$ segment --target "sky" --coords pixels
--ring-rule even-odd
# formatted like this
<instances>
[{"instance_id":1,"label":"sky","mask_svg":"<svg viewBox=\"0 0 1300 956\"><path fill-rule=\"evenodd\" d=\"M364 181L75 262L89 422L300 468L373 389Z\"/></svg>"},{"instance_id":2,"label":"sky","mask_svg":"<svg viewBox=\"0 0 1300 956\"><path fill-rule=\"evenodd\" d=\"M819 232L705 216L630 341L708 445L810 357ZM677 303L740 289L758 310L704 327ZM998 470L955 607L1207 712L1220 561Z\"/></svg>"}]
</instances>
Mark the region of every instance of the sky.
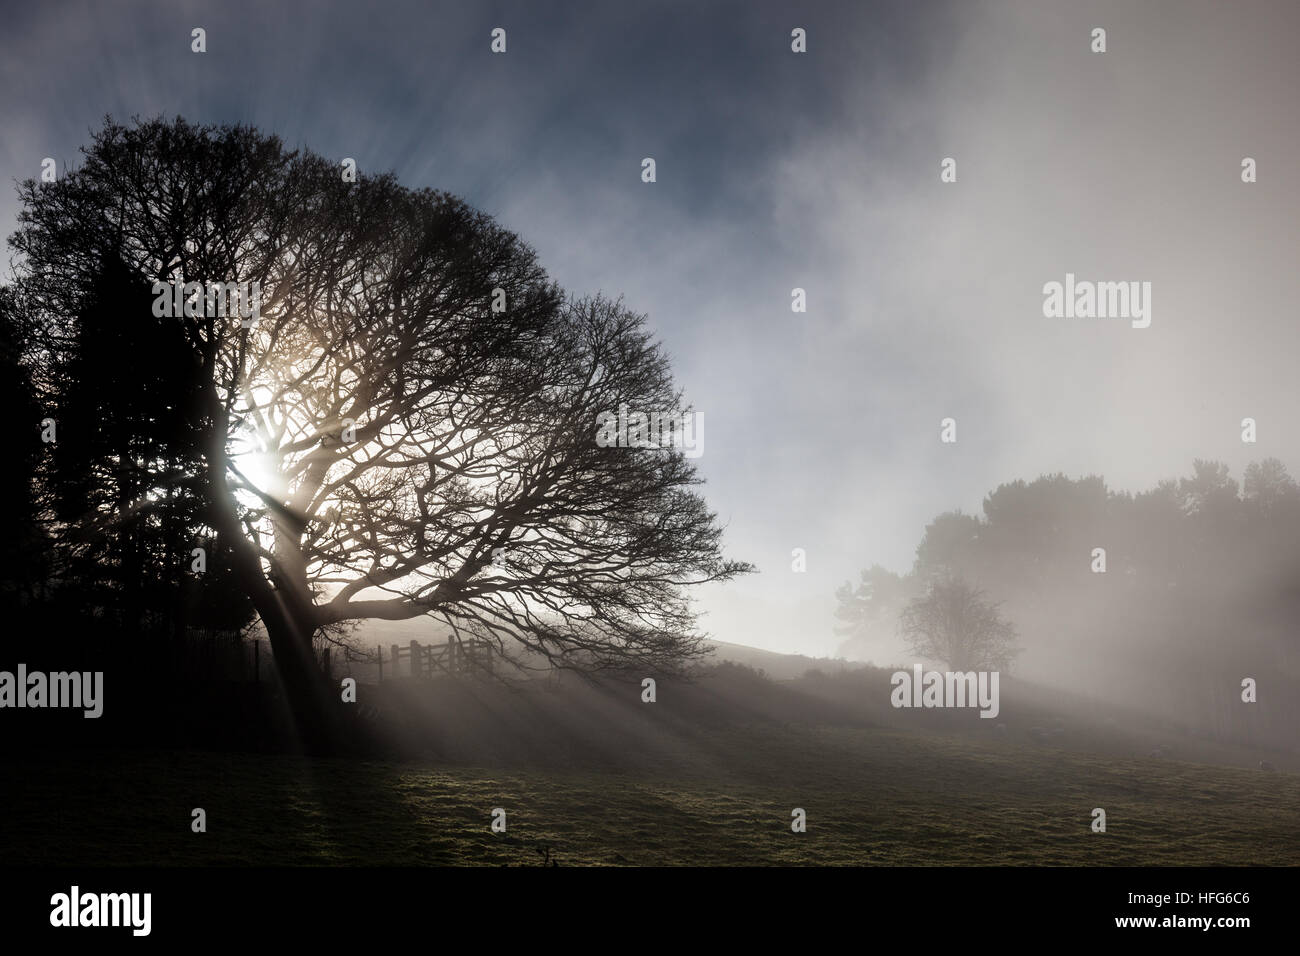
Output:
<instances>
[{"instance_id":1,"label":"sky","mask_svg":"<svg viewBox=\"0 0 1300 956\"><path fill-rule=\"evenodd\" d=\"M531 243L552 277L573 294L604 292L647 314L704 426L703 491L725 527L728 555L755 563L760 572L698 593L704 629L720 640L818 656L835 652L834 589L874 562L906 572L926 524L945 510L975 511L998 484L1048 473L1102 474L1113 489L1140 490L1190 471L1194 457L1225 460L1238 480L1247 462L1275 455L1300 473L1300 425L1295 420L1300 193L1296 188L1299 5L1282 2L643 3L151 3L27 5L10 10L1 36L0 229L12 233L18 206L10 182L39 174L44 156L64 170L104 120L179 114L196 123L250 123L295 145L461 196ZM1082 280L1150 282L1151 322L1044 316L1044 285L1070 273ZM1258 443L1242 444L1240 421L1256 418ZM941 420L955 418L957 442L940 442ZM506 53L491 53L491 30L506 29ZM792 29L806 30L807 53L791 51ZM1242 158L1256 160L1257 182L1242 182ZM191 52L193 28L206 30L206 53ZM940 181L943 159L956 159L956 182ZM655 158L656 182L641 182L643 158ZM792 289L805 289L807 312L792 312ZM1094 28L1106 30L1106 52L1092 52ZM792 550L804 549L807 570L792 570Z\"/></svg>"}]
</instances>

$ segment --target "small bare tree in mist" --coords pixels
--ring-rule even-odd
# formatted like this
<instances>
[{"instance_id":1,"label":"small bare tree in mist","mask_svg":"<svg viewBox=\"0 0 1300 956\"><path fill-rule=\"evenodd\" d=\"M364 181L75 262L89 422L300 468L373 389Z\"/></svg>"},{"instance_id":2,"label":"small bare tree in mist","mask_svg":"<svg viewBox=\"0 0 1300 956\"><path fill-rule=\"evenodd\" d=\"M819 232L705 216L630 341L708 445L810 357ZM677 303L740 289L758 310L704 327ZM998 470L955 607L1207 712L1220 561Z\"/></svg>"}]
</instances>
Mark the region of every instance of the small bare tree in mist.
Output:
<instances>
[{"instance_id":1,"label":"small bare tree in mist","mask_svg":"<svg viewBox=\"0 0 1300 956\"><path fill-rule=\"evenodd\" d=\"M1007 670L1019 649L1015 644L1016 632L1014 626L1000 615L998 605L988 600L983 591L958 578L945 578L934 582L925 595L910 602L900 616L900 631L912 652L922 658L945 661L953 670Z\"/></svg>"}]
</instances>

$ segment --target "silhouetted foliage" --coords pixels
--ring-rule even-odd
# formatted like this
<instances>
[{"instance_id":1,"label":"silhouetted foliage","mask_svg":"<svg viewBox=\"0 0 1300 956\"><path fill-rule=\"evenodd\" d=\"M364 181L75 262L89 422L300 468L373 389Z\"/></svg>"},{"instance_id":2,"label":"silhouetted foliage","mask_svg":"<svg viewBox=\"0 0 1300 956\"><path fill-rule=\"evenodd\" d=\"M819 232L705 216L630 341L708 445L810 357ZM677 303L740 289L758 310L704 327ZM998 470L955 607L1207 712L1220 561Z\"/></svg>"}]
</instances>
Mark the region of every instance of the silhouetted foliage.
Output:
<instances>
[{"instance_id":1,"label":"silhouetted foliage","mask_svg":"<svg viewBox=\"0 0 1300 956\"><path fill-rule=\"evenodd\" d=\"M202 422L198 410L198 371L178 326L151 313L152 292L110 251L82 289L80 304L70 323L44 327L40 344L49 366L43 396L56 422L58 440L51 444L47 478L59 564L56 585L58 597L133 627L175 631L188 626L226 630L240 629L252 619L252 606L233 584L204 517ZM199 577L191 573L192 550L203 547L207 567Z\"/></svg>"},{"instance_id":2,"label":"silhouetted foliage","mask_svg":"<svg viewBox=\"0 0 1300 956\"><path fill-rule=\"evenodd\" d=\"M602 447L595 442L597 415L623 407L675 417L685 410L665 356L637 314L606 298L566 299L519 238L447 193L402 188L390 174L344 182L335 164L246 127L201 127L178 120L105 125L85 151L85 163L53 183L22 183L17 282L27 318L52 344L40 367L74 422L102 416L102 434L75 433L55 464L56 505L96 592L135 611L159 597L131 591L124 581L187 561L195 520L216 532L208 567L230 577L264 625L306 738L332 723L337 695L323 680L311 643L321 630L361 619L432 617L458 632L482 635L564 667L671 671L704 654L686 589L750 569L720 555L720 528L694 487L700 479L679 448ZM137 290L180 287L196 298L212 283L242 283L262 290L257 321L195 307L159 321Z\"/></svg>"},{"instance_id":3,"label":"silhouetted foliage","mask_svg":"<svg viewBox=\"0 0 1300 956\"><path fill-rule=\"evenodd\" d=\"M32 375L27 363L28 336L22 325L12 290L0 287L0 407L7 409L12 423L5 451L5 466L0 471L0 544L0 591L11 610L15 603L25 605L37 600L43 593L49 572L48 544L41 519L41 507L38 497L38 474L44 450L40 435L42 410L33 388Z\"/></svg>"}]
</instances>

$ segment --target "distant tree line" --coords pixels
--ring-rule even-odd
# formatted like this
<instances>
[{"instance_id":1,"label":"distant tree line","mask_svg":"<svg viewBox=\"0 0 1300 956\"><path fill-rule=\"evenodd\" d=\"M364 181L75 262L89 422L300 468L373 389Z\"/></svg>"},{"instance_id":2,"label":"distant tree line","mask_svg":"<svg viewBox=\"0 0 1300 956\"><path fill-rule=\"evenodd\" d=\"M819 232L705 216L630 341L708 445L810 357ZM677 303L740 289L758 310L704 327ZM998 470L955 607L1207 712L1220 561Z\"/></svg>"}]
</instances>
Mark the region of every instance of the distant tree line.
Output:
<instances>
[{"instance_id":1,"label":"distant tree line","mask_svg":"<svg viewBox=\"0 0 1300 956\"><path fill-rule=\"evenodd\" d=\"M1163 706L1168 712L1198 711L1211 690L1225 712L1243 713L1233 692L1240 678L1267 676L1274 704L1300 689L1300 638L1293 627L1300 616L1300 488L1279 459L1271 458L1249 464L1239 485L1222 462L1195 460L1192 474L1136 494L1110 490L1100 476L1071 479L1061 474L1003 484L985 498L981 516L950 511L927 525L910 572L901 575L875 564L838 590L837 629L845 638L842 655L877 661L899 647L909 608L939 581L960 581L985 592L1014 623L1026 655L1047 663L1068 662L1068 671L1084 688L1110 690Z\"/></svg>"}]
</instances>

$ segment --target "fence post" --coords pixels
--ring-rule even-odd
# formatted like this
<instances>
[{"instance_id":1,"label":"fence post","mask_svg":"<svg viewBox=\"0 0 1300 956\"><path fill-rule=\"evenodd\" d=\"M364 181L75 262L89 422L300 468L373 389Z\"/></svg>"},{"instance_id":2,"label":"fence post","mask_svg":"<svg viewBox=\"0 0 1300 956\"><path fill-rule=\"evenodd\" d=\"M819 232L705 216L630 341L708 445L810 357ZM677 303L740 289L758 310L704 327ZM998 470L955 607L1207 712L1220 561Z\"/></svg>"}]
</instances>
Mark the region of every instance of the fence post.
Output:
<instances>
[{"instance_id":1,"label":"fence post","mask_svg":"<svg viewBox=\"0 0 1300 956\"><path fill-rule=\"evenodd\" d=\"M412 677L419 676L419 670L420 646L416 639L411 639L410 644L411 668Z\"/></svg>"},{"instance_id":2,"label":"fence post","mask_svg":"<svg viewBox=\"0 0 1300 956\"><path fill-rule=\"evenodd\" d=\"M378 668L378 681L382 683L383 677L383 668L382 645L376 648Z\"/></svg>"},{"instance_id":3,"label":"fence post","mask_svg":"<svg viewBox=\"0 0 1300 956\"><path fill-rule=\"evenodd\" d=\"M448 635L448 670L453 675L457 674L458 670L457 649L456 638L452 635Z\"/></svg>"}]
</instances>

